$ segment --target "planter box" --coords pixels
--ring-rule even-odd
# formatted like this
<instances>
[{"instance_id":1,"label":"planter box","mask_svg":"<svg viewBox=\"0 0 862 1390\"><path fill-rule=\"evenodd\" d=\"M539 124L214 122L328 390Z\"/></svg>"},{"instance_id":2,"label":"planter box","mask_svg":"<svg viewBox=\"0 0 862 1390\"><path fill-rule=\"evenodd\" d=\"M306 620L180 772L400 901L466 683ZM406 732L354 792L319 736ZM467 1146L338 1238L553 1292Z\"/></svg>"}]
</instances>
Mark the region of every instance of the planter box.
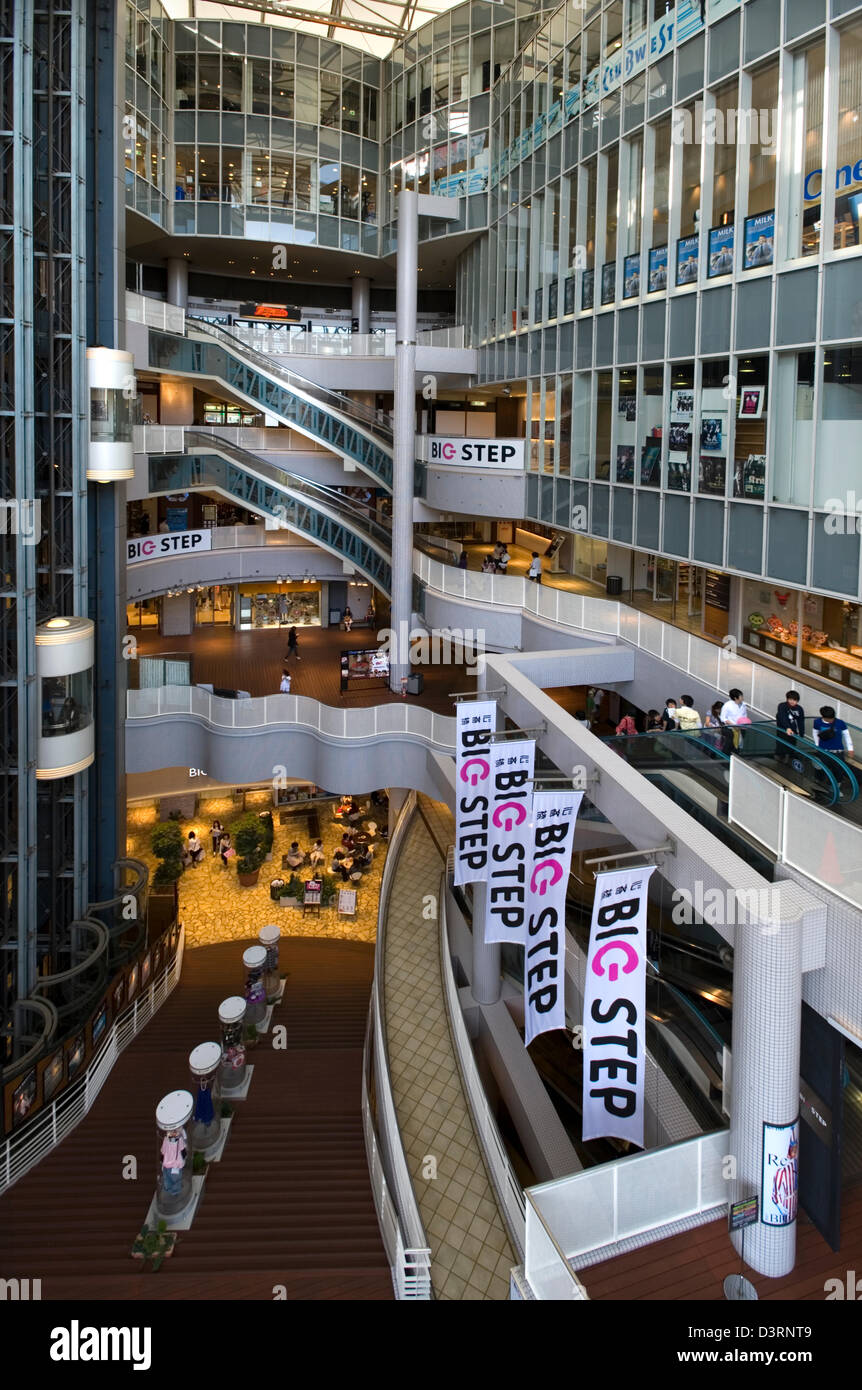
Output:
<instances>
[{"instance_id":1,"label":"planter box","mask_svg":"<svg viewBox=\"0 0 862 1390\"><path fill-rule=\"evenodd\" d=\"M260 871L259 869L250 874L244 874L238 873L238 882L241 887L249 888L257 885Z\"/></svg>"}]
</instances>

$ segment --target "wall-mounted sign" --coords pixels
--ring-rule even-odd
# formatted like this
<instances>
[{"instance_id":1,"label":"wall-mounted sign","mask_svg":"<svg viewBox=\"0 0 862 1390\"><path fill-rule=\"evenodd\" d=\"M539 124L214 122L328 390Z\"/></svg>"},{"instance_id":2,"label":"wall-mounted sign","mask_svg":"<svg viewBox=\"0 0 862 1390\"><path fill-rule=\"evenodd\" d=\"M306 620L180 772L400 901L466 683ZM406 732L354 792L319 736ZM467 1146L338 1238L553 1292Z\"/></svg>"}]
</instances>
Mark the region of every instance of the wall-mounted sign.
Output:
<instances>
[{"instance_id":1,"label":"wall-mounted sign","mask_svg":"<svg viewBox=\"0 0 862 1390\"><path fill-rule=\"evenodd\" d=\"M425 462L430 463L487 468L497 470L523 470L525 441L521 439L490 439L454 438L432 435L426 437Z\"/></svg>"},{"instance_id":2,"label":"wall-mounted sign","mask_svg":"<svg viewBox=\"0 0 862 1390\"><path fill-rule=\"evenodd\" d=\"M761 1223L773 1226L791 1225L797 1216L798 1191L799 1119L789 1124L775 1125L768 1122L763 1123L762 1181L761 1198Z\"/></svg>"},{"instance_id":3,"label":"wall-mounted sign","mask_svg":"<svg viewBox=\"0 0 862 1390\"><path fill-rule=\"evenodd\" d=\"M208 530L172 532L141 538L128 540L126 544L126 564L169 557L179 554L187 554L210 550L212 546L212 531Z\"/></svg>"}]
</instances>

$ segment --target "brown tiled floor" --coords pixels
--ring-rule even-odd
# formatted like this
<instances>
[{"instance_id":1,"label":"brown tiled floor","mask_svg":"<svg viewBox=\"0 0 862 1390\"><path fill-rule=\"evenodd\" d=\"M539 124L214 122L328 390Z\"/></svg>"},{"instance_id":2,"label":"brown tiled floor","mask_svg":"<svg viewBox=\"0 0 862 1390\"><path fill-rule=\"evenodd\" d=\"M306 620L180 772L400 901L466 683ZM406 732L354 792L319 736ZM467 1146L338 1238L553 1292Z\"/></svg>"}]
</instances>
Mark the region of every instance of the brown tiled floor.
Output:
<instances>
[{"instance_id":1,"label":"brown tiled floor","mask_svg":"<svg viewBox=\"0 0 862 1390\"><path fill-rule=\"evenodd\" d=\"M161 652L180 652L193 654L192 683L249 691L252 698L278 693L287 647L287 631L278 629L244 632L203 627L188 636L162 636L151 631L135 632L140 655L152 655ZM403 699L378 683L371 683L363 693L340 693L340 653L345 650L358 650L378 645L375 630L359 628L348 634L337 629L308 627L299 630L299 660L292 658L287 663L292 679L291 694L309 696L331 706L347 708L371 706ZM450 694L474 689L475 677L467 674L462 664L423 666L424 690L422 696L407 696L408 700L440 714L453 715L454 709Z\"/></svg>"}]
</instances>

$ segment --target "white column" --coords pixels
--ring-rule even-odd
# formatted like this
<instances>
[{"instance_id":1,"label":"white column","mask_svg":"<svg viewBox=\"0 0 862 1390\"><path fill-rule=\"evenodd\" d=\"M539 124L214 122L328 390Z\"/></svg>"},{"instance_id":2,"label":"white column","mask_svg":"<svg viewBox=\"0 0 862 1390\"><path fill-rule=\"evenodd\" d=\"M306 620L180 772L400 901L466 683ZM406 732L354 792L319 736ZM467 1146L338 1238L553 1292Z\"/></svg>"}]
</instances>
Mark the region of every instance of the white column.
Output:
<instances>
[{"instance_id":1,"label":"white column","mask_svg":"<svg viewBox=\"0 0 862 1390\"><path fill-rule=\"evenodd\" d=\"M402 677L409 674L409 648L399 637L402 632L409 632L412 613L412 568L414 467L415 453L415 381L418 257L418 195L411 191L402 191L398 197L398 222L395 372L394 391L394 442L392 513L392 586L391 627L399 635L395 659L391 664L391 690L400 692Z\"/></svg>"},{"instance_id":2,"label":"white column","mask_svg":"<svg viewBox=\"0 0 862 1390\"><path fill-rule=\"evenodd\" d=\"M361 334L368 334L370 330L370 278L362 276L355 276L352 282L352 317L357 323L356 331Z\"/></svg>"},{"instance_id":3,"label":"white column","mask_svg":"<svg viewBox=\"0 0 862 1390\"><path fill-rule=\"evenodd\" d=\"M188 262L183 257L172 257L167 259L167 302L184 309L188 308Z\"/></svg>"},{"instance_id":4,"label":"white column","mask_svg":"<svg viewBox=\"0 0 862 1390\"><path fill-rule=\"evenodd\" d=\"M493 1004L499 1000L501 992L501 944L485 944L483 938L487 883L473 883L472 888L472 968L471 993L476 1002L482 1004Z\"/></svg>"},{"instance_id":5,"label":"white column","mask_svg":"<svg viewBox=\"0 0 862 1390\"><path fill-rule=\"evenodd\" d=\"M801 961L802 918L779 920L777 912L775 918L739 924L736 929L734 948L731 1115L729 1154L736 1162L736 1180L729 1185L734 1201L755 1194L761 1199L764 1122L784 1127L799 1117L799 1082L802 974ZM759 1273L775 1278L790 1273L795 1264L796 1224L773 1226L758 1222L745 1230L744 1261ZM738 1252L742 1247L742 1231L731 1237Z\"/></svg>"}]
</instances>

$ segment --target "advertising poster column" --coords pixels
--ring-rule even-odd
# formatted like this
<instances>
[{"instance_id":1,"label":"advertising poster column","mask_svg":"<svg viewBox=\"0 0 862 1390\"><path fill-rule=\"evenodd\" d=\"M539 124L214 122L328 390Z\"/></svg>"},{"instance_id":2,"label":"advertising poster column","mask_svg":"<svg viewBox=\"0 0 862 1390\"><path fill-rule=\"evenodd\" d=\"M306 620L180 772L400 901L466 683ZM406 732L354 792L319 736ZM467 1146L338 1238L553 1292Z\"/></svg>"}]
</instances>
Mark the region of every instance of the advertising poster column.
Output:
<instances>
[{"instance_id":1,"label":"advertising poster column","mask_svg":"<svg viewBox=\"0 0 862 1390\"><path fill-rule=\"evenodd\" d=\"M485 900L484 939L486 944L509 942L524 945L526 940L527 877L532 838L533 784L536 745L533 739L494 745L491 755L491 785L489 839L489 862Z\"/></svg>"},{"instance_id":2,"label":"advertising poster column","mask_svg":"<svg viewBox=\"0 0 862 1390\"><path fill-rule=\"evenodd\" d=\"M573 847L575 824L583 793L569 789L555 792L535 792L533 802L533 819L529 867L524 987L525 1015L525 1042L527 1046L542 1032L565 1028L565 939L566 895Z\"/></svg>"},{"instance_id":3,"label":"advertising poster column","mask_svg":"<svg viewBox=\"0 0 862 1390\"><path fill-rule=\"evenodd\" d=\"M460 886L476 882L484 882L487 876L489 840L489 802L491 786L491 741L496 731L496 701L463 701L456 708L456 829L454 859L454 884Z\"/></svg>"}]
</instances>

